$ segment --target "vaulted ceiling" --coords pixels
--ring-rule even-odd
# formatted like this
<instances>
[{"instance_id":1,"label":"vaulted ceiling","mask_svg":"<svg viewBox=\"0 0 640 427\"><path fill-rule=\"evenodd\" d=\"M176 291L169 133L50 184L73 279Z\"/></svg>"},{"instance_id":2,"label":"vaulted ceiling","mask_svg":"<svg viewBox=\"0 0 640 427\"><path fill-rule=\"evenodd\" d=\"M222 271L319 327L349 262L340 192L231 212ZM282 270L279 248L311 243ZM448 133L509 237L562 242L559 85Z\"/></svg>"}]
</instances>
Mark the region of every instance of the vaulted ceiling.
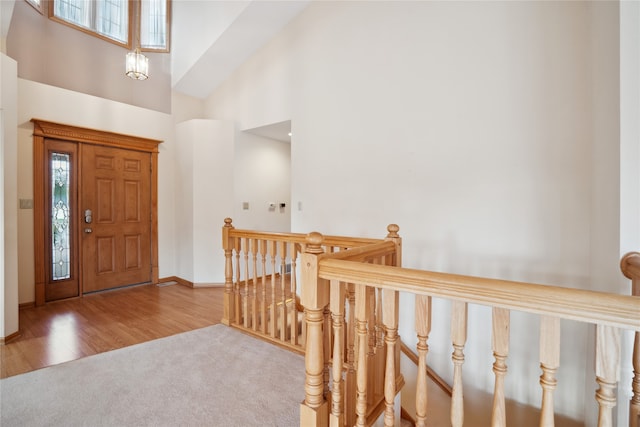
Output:
<instances>
[{"instance_id":1,"label":"vaulted ceiling","mask_svg":"<svg viewBox=\"0 0 640 427\"><path fill-rule=\"evenodd\" d=\"M260 0L245 1L237 0L229 1L207 0L172 0L172 86L174 90L194 97L205 98L240 65L262 46L309 4L309 0L276 1Z\"/></svg>"},{"instance_id":2,"label":"vaulted ceiling","mask_svg":"<svg viewBox=\"0 0 640 427\"><path fill-rule=\"evenodd\" d=\"M171 80L173 89L188 95L204 99L239 66L270 39L309 4L310 0L273 1L269 0L172 0ZM0 0L0 40L6 40L16 0Z\"/></svg>"}]
</instances>

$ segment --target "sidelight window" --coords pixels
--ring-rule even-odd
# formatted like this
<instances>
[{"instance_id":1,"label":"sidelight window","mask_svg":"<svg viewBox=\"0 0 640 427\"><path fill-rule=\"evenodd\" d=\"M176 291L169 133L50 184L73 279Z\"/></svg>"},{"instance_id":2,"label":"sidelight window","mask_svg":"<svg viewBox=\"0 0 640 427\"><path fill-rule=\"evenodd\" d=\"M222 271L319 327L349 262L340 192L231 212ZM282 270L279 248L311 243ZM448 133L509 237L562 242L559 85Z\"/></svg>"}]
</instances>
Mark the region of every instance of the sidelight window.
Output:
<instances>
[{"instance_id":1,"label":"sidelight window","mask_svg":"<svg viewBox=\"0 0 640 427\"><path fill-rule=\"evenodd\" d=\"M71 184L70 178L71 170L71 158L70 154L53 152L50 159L51 205L51 231L52 257L51 274L52 280L62 280L71 278L71 230L70 226Z\"/></svg>"}]
</instances>

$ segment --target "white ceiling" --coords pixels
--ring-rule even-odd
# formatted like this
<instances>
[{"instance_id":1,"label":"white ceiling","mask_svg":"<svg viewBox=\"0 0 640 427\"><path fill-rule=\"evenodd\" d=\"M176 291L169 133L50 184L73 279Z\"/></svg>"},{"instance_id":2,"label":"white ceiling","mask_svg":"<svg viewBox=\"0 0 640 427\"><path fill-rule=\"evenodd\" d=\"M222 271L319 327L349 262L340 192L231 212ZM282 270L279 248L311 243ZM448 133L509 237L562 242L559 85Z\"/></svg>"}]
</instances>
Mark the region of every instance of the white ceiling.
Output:
<instances>
[{"instance_id":1,"label":"white ceiling","mask_svg":"<svg viewBox=\"0 0 640 427\"><path fill-rule=\"evenodd\" d=\"M290 143L291 141L291 120L280 122L254 128L250 129L245 129L244 131L260 136L272 139L283 142Z\"/></svg>"},{"instance_id":2,"label":"white ceiling","mask_svg":"<svg viewBox=\"0 0 640 427\"><path fill-rule=\"evenodd\" d=\"M234 0L230 1L208 0L172 0L172 85L174 90L203 100L239 66L270 39L309 4L310 0L275 1L265 0Z\"/></svg>"}]
</instances>

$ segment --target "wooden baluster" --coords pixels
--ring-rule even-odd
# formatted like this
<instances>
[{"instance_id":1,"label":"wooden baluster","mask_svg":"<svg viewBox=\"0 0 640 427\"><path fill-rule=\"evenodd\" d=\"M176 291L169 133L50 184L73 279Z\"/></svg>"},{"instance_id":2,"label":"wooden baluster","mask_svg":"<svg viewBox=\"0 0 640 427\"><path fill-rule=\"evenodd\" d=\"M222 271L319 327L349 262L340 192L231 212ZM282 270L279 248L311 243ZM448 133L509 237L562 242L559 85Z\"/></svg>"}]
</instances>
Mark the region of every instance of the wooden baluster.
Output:
<instances>
[{"instance_id":1,"label":"wooden baluster","mask_svg":"<svg viewBox=\"0 0 640 427\"><path fill-rule=\"evenodd\" d=\"M493 365L493 369L495 376L494 397L492 415L492 427L506 427L506 422L504 381L507 371L506 358L508 357L509 347L509 335L510 325L509 318L510 314L509 310L494 307L492 318L492 345L495 361Z\"/></svg>"},{"instance_id":2,"label":"wooden baluster","mask_svg":"<svg viewBox=\"0 0 640 427\"><path fill-rule=\"evenodd\" d=\"M541 318L540 333L540 358L542 373L540 379L540 383L543 390L540 423L540 427L554 427L554 404L553 393L557 384L555 374L559 366L560 360L560 318L544 316Z\"/></svg>"},{"instance_id":3,"label":"wooden baluster","mask_svg":"<svg viewBox=\"0 0 640 427\"><path fill-rule=\"evenodd\" d=\"M632 360L634 376L632 382L632 389L633 395L630 404L630 410L629 414L630 420L630 427L640 427L640 333L636 331L635 336Z\"/></svg>"},{"instance_id":4,"label":"wooden baluster","mask_svg":"<svg viewBox=\"0 0 640 427\"><path fill-rule=\"evenodd\" d=\"M632 360L633 371L632 388L632 397L630 401L629 414L629 427L640 427L640 332L634 333L634 340ZM632 280L631 295L640 297L640 253L636 252L631 252L626 254L621 260L620 266L623 273L628 279Z\"/></svg>"},{"instance_id":5,"label":"wooden baluster","mask_svg":"<svg viewBox=\"0 0 640 427\"><path fill-rule=\"evenodd\" d=\"M384 396L385 388L384 378L379 373L385 372L385 358L384 347L385 343L384 336L383 311L383 294L382 289L375 289L376 295L375 330L376 335L375 340L375 370L372 374L376 380L375 385L375 390L376 396Z\"/></svg>"},{"instance_id":6,"label":"wooden baluster","mask_svg":"<svg viewBox=\"0 0 640 427\"><path fill-rule=\"evenodd\" d=\"M323 335L324 341L323 345L324 349L324 358L325 364L323 372L324 385L325 395L328 395L330 392L330 377L331 373L330 362L332 358L332 347L333 336L331 332L332 330L332 326L331 313L329 305L327 305L324 310L324 316Z\"/></svg>"},{"instance_id":7,"label":"wooden baluster","mask_svg":"<svg viewBox=\"0 0 640 427\"><path fill-rule=\"evenodd\" d=\"M356 403L356 371L355 367L356 355L356 339L357 341L355 325L355 285L351 283L347 285L347 298L349 306L347 328L347 367L345 381L346 385L345 398L345 411L346 425L353 426L356 421L356 413L355 409Z\"/></svg>"},{"instance_id":8,"label":"wooden baluster","mask_svg":"<svg viewBox=\"0 0 640 427\"><path fill-rule=\"evenodd\" d=\"M452 359L454 368L452 393L451 410L450 414L452 427L462 427L464 419L464 409L463 392L462 369L464 361L464 352L463 352L467 337L467 322L468 316L467 303L460 301L452 301L451 328L451 339L454 350L452 354Z\"/></svg>"},{"instance_id":9,"label":"wooden baluster","mask_svg":"<svg viewBox=\"0 0 640 427\"><path fill-rule=\"evenodd\" d=\"M307 236L305 251L302 255L301 294L301 301L305 310L305 319L307 336L305 340L305 398L300 407L300 426L326 426L328 422L328 404L324 396L324 361L323 336L324 308L328 303L329 298L328 294L329 288L325 281L318 278L318 259L323 253L321 245L323 238L321 234L313 232Z\"/></svg>"},{"instance_id":10,"label":"wooden baluster","mask_svg":"<svg viewBox=\"0 0 640 427\"><path fill-rule=\"evenodd\" d=\"M367 329L368 319L368 293L366 285L355 284L355 308L357 343L356 386L356 413L357 415L356 426L366 426L367 404L367 394L368 354L367 350L368 344L368 333Z\"/></svg>"},{"instance_id":11,"label":"wooden baluster","mask_svg":"<svg viewBox=\"0 0 640 427\"><path fill-rule=\"evenodd\" d=\"M287 321L288 317L286 287L286 273L287 242L283 241L278 241L278 250L281 262L280 265L280 301L281 309L279 313L280 317L279 322L280 340L284 342L287 340L286 333L288 328Z\"/></svg>"},{"instance_id":12,"label":"wooden baluster","mask_svg":"<svg viewBox=\"0 0 640 427\"><path fill-rule=\"evenodd\" d=\"M250 318L249 313L249 297L250 293L249 288L249 253L250 239L246 238L244 240L245 244L243 249L244 261L244 282L243 307L243 324L245 328L249 328L249 322Z\"/></svg>"},{"instance_id":13,"label":"wooden baluster","mask_svg":"<svg viewBox=\"0 0 640 427\"><path fill-rule=\"evenodd\" d=\"M616 405L616 388L619 377L620 349L620 330L617 328L598 324L596 327L596 378L599 388L596 392L596 399L599 405L598 427L613 427L613 409Z\"/></svg>"},{"instance_id":14,"label":"wooden baluster","mask_svg":"<svg viewBox=\"0 0 640 427\"><path fill-rule=\"evenodd\" d=\"M384 423L385 427L390 427L395 425L395 414L394 401L396 393L396 347L398 340L398 335L399 295L397 291L383 290L382 305L382 322L385 330L384 339L386 346L386 358L384 384L385 410L384 415Z\"/></svg>"},{"instance_id":15,"label":"wooden baluster","mask_svg":"<svg viewBox=\"0 0 640 427\"><path fill-rule=\"evenodd\" d=\"M233 281L233 253L234 243L233 238L229 236L230 231L234 229L231 218L225 218L224 221L225 224L222 229L222 241L225 257L225 268L224 303L222 323L228 326L230 325L234 316L234 302Z\"/></svg>"},{"instance_id":16,"label":"wooden baluster","mask_svg":"<svg viewBox=\"0 0 640 427\"><path fill-rule=\"evenodd\" d=\"M236 281L234 285L235 299L235 318L236 316L235 322L237 325L241 325L241 297L240 293L241 279L241 269L240 256L242 248L242 239L238 237L235 242L236 262Z\"/></svg>"},{"instance_id":17,"label":"wooden baluster","mask_svg":"<svg viewBox=\"0 0 640 427\"><path fill-rule=\"evenodd\" d=\"M258 326L258 319L257 308L258 294L257 296L258 288L257 259L258 245L258 240L253 238L251 247L252 255L253 281L253 292L251 304L251 319L252 329L257 332Z\"/></svg>"},{"instance_id":18,"label":"wooden baluster","mask_svg":"<svg viewBox=\"0 0 640 427\"><path fill-rule=\"evenodd\" d=\"M344 305L345 301L345 287L337 280L331 280L330 285L330 306L334 338L332 368L332 377L333 377L331 394L332 400L330 422L330 427L344 427L344 403L343 390L344 384L342 380L342 370L344 362L344 331L345 309Z\"/></svg>"},{"instance_id":19,"label":"wooden baluster","mask_svg":"<svg viewBox=\"0 0 640 427\"><path fill-rule=\"evenodd\" d=\"M261 298L262 296L260 307L261 328L261 332L266 335L268 326L267 315L267 276L266 272L267 242L266 240L260 240L260 251L262 270L261 287Z\"/></svg>"},{"instance_id":20,"label":"wooden baluster","mask_svg":"<svg viewBox=\"0 0 640 427\"><path fill-rule=\"evenodd\" d=\"M271 292L270 315L270 336L274 338L276 337L277 318L276 301L276 253L276 241L269 241L270 252L271 258Z\"/></svg>"},{"instance_id":21,"label":"wooden baluster","mask_svg":"<svg viewBox=\"0 0 640 427\"><path fill-rule=\"evenodd\" d=\"M292 244L291 263L290 283L291 293L293 300L292 305L291 326L290 324L291 332L291 344L296 345L298 342L298 312L296 300L297 296L296 268L296 264L298 249L296 244Z\"/></svg>"},{"instance_id":22,"label":"wooden baluster","mask_svg":"<svg viewBox=\"0 0 640 427\"><path fill-rule=\"evenodd\" d=\"M418 341L417 346L417 350L419 358L418 363L418 373L416 387L416 427L425 427L427 418L427 364L426 360L428 351L428 345L427 343L431 328L431 297L422 295L416 295L415 300L415 325Z\"/></svg>"},{"instance_id":23,"label":"wooden baluster","mask_svg":"<svg viewBox=\"0 0 640 427\"><path fill-rule=\"evenodd\" d=\"M370 407L374 402L376 397L378 377L378 368L375 355L377 334L376 323L376 289L373 287L366 287L367 303L367 364L368 368L367 373L367 406Z\"/></svg>"}]
</instances>

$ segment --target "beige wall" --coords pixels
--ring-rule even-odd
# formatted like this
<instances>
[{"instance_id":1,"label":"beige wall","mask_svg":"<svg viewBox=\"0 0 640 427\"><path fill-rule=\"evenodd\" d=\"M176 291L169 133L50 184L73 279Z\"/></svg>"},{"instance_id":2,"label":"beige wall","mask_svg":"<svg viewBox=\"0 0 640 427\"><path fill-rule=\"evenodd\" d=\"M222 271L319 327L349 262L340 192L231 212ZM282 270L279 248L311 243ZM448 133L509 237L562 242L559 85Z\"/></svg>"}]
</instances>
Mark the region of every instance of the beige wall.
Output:
<instances>
[{"instance_id":1,"label":"beige wall","mask_svg":"<svg viewBox=\"0 0 640 427\"><path fill-rule=\"evenodd\" d=\"M144 137L164 141L159 148L159 187L158 204L160 277L172 276L174 262L173 207L174 179L173 172L174 128L171 116L163 113L42 84L18 78L18 168L20 176L17 188L18 199L33 199L32 168L32 118ZM34 301L33 224L33 210L20 210L18 216L19 250L19 280L20 304Z\"/></svg>"},{"instance_id":2,"label":"beige wall","mask_svg":"<svg viewBox=\"0 0 640 427\"><path fill-rule=\"evenodd\" d=\"M16 2L7 40L7 54L18 61L18 76L23 79L34 81L166 113L171 113L171 94L170 53L144 53L149 57L150 79L143 81L135 81L125 76L125 55L129 50L89 35L49 19L37 11L24 0ZM42 2L46 6L49 2Z\"/></svg>"}]
</instances>

